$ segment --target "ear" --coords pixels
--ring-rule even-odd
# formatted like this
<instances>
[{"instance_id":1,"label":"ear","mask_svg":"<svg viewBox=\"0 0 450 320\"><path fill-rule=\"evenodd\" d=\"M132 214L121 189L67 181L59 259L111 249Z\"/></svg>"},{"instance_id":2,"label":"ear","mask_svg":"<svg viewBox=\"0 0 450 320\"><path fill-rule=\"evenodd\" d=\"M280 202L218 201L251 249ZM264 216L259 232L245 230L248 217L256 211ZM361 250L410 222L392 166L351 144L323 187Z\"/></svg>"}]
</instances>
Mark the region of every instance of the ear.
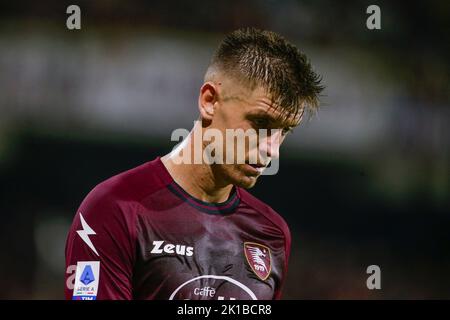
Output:
<instances>
[{"instance_id":1,"label":"ear","mask_svg":"<svg viewBox=\"0 0 450 320\"><path fill-rule=\"evenodd\" d=\"M211 121L213 117L215 109L214 107L216 102L218 101L218 92L217 88L215 84L211 82L205 82L202 86L200 90L199 99L199 107L200 115L203 120Z\"/></svg>"}]
</instances>

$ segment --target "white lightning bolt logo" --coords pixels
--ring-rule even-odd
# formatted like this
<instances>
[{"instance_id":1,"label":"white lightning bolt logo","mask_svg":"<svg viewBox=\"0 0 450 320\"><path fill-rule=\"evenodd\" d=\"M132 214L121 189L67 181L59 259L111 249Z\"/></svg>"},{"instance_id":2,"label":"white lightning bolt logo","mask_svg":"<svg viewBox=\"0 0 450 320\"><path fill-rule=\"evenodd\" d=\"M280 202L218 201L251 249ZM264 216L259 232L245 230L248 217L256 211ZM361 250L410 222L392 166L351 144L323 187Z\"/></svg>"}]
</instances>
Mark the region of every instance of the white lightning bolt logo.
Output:
<instances>
[{"instance_id":1,"label":"white lightning bolt logo","mask_svg":"<svg viewBox=\"0 0 450 320\"><path fill-rule=\"evenodd\" d=\"M98 252L97 251L94 246L89 237L89 235L96 235L95 231L88 225L84 219L80 211L80 222L81 220L82 229L77 231L78 234L81 238L89 247L91 249L99 256Z\"/></svg>"}]
</instances>

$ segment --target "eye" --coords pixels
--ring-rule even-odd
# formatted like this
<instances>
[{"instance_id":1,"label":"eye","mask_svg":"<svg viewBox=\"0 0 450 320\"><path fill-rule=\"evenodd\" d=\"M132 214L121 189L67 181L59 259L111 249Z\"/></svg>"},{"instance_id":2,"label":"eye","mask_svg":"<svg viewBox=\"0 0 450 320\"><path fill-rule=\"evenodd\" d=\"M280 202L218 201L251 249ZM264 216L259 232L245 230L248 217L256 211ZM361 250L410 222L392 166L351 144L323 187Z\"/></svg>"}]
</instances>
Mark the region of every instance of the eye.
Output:
<instances>
[{"instance_id":1,"label":"eye","mask_svg":"<svg viewBox=\"0 0 450 320\"><path fill-rule=\"evenodd\" d=\"M285 127L287 128L283 128L282 131L282 135L286 135L293 132L293 128L291 127Z\"/></svg>"},{"instance_id":2,"label":"eye","mask_svg":"<svg viewBox=\"0 0 450 320\"><path fill-rule=\"evenodd\" d=\"M267 128L269 124L269 121L267 119L263 118L257 118L253 119L253 122L257 127L262 128Z\"/></svg>"}]
</instances>

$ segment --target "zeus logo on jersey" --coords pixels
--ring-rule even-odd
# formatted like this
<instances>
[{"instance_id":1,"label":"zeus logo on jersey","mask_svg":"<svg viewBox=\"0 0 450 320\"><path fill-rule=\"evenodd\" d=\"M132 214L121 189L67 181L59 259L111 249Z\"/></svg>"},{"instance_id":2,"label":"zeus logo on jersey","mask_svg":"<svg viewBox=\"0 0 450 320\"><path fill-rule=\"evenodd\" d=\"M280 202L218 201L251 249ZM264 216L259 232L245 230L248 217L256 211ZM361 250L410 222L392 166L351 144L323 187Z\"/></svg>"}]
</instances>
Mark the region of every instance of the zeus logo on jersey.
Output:
<instances>
[{"instance_id":1,"label":"zeus logo on jersey","mask_svg":"<svg viewBox=\"0 0 450 320\"><path fill-rule=\"evenodd\" d=\"M100 271L100 261L81 261L77 263L72 300L96 300L98 288Z\"/></svg>"},{"instance_id":2,"label":"zeus logo on jersey","mask_svg":"<svg viewBox=\"0 0 450 320\"><path fill-rule=\"evenodd\" d=\"M159 254L164 253L181 255L192 256L193 254L194 248L191 246L182 245L176 244L176 245L169 243L164 244L164 241L153 241L153 249L152 247L151 253L155 254Z\"/></svg>"}]
</instances>

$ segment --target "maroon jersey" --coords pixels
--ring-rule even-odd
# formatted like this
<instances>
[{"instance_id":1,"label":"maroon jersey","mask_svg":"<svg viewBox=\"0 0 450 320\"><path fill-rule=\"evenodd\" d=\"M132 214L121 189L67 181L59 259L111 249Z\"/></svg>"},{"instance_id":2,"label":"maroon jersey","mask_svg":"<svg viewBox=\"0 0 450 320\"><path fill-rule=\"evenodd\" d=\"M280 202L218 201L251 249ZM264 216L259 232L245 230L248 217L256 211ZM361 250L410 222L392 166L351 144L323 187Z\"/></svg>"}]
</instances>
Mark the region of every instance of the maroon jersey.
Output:
<instances>
[{"instance_id":1,"label":"maroon jersey","mask_svg":"<svg viewBox=\"0 0 450 320\"><path fill-rule=\"evenodd\" d=\"M76 214L68 235L66 246L66 299L272 299L280 299L281 288L286 275L291 242L290 232L285 222L274 210L239 187L234 187L229 199L222 203L207 203L192 197L176 183L159 158L115 176L97 185L85 198Z\"/></svg>"}]
</instances>

